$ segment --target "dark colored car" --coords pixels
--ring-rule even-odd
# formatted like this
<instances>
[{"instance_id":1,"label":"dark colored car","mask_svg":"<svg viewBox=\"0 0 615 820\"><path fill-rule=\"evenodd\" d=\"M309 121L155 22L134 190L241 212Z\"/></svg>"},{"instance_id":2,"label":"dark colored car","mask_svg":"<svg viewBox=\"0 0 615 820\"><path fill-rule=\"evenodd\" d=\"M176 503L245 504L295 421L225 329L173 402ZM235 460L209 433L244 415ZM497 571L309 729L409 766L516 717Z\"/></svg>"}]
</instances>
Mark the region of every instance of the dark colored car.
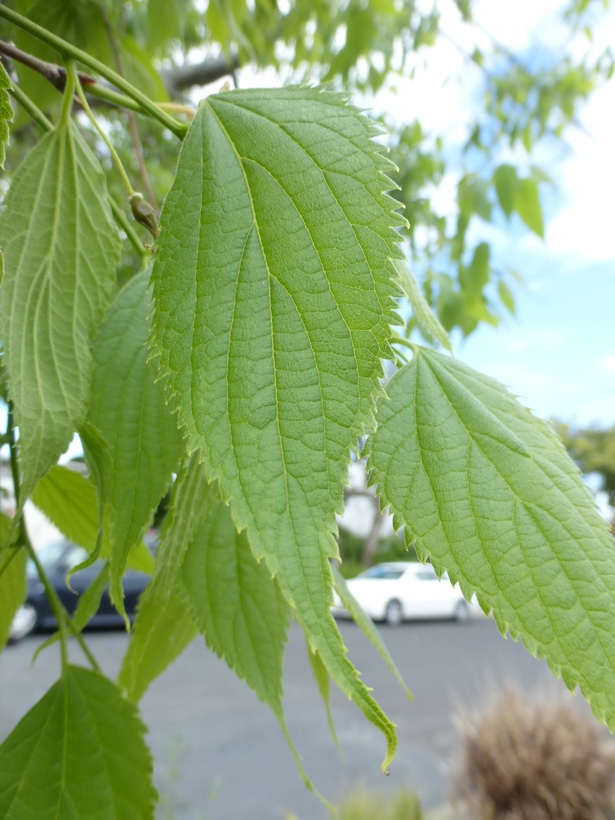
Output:
<instances>
[{"instance_id":1,"label":"dark colored car","mask_svg":"<svg viewBox=\"0 0 615 820\"><path fill-rule=\"evenodd\" d=\"M100 572L104 562L100 560L88 567L73 574L70 579L72 590L67 586L66 579L69 571L87 559L87 552L82 548L66 541L49 544L37 554L51 583L68 612L72 614L78 605L80 595L83 594ZM15 616L11 629L11 641L19 640L37 629L55 629L56 622L34 565L30 561L27 568L28 588L26 600ZM146 573L128 570L123 580L126 613L132 619L135 615L139 597L150 581L150 576ZM123 620L111 602L107 586L103 593L98 611L89 624L101 626L123 626Z\"/></svg>"}]
</instances>

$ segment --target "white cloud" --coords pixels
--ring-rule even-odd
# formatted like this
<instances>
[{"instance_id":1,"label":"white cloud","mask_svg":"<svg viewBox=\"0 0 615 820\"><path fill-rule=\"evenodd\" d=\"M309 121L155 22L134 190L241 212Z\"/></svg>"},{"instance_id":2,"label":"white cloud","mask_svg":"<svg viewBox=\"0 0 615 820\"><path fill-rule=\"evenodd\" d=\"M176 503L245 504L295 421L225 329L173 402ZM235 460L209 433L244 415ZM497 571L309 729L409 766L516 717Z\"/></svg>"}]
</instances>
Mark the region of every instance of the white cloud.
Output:
<instances>
[{"instance_id":1,"label":"white cloud","mask_svg":"<svg viewBox=\"0 0 615 820\"><path fill-rule=\"evenodd\" d=\"M597 369L602 372L611 375L615 375L615 354L611 354L600 357L597 362Z\"/></svg>"}]
</instances>

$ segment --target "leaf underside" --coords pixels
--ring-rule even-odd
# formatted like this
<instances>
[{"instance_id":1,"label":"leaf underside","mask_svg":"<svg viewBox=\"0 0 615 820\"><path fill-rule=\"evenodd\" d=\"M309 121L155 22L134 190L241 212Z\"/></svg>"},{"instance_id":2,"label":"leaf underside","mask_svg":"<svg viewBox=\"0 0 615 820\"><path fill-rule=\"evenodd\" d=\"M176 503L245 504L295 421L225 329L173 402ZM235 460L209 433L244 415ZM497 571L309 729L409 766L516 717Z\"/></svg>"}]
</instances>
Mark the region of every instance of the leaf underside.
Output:
<instances>
[{"instance_id":1,"label":"leaf underside","mask_svg":"<svg viewBox=\"0 0 615 820\"><path fill-rule=\"evenodd\" d=\"M346 463L365 426L374 426L374 396L380 394L381 358L392 358L388 342L390 323L398 323L393 297L401 295L390 258L401 258L393 228L403 221L393 211L399 206L384 193L393 186L384 174L391 166L372 139L377 129L338 95L307 88L289 88L275 91L237 91L211 96L200 106L183 145L175 181L164 205L153 276L155 302L152 341L192 449L201 449L209 479L218 479L224 500L231 501L235 523L246 530L255 555L264 560L293 609L312 647L318 650L333 679L387 735L389 760L395 747L394 728L369 694L347 658L329 607L332 601L329 557L337 555L335 513L342 510Z\"/></svg>"},{"instance_id":2,"label":"leaf underside","mask_svg":"<svg viewBox=\"0 0 615 820\"><path fill-rule=\"evenodd\" d=\"M14 615L25 599L27 591L26 572L26 549L21 549L11 556L8 550L15 551L16 546L10 546L4 551L0 551L0 566L5 566L0 576L0 652L3 649L9 637ZM11 524L11 519L4 514L0 513L0 543L4 544L9 536ZM10 563L4 564L10 557Z\"/></svg>"},{"instance_id":3,"label":"leaf underside","mask_svg":"<svg viewBox=\"0 0 615 820\"><path fill-rule=\"evenodd\" d=\"M139 699L153 680L181 653L196 635L197 630L188 606L181 576L185 552L200 522L207 514L212 502L217 503L218 492L208 482L197 451L184 459L173 488L168 515L165 520L157 553L154 577L140 601L138 614L119 679L131 698Z\"/></svg>"},{"instance_id":4,"label":"leaf underside","mask_svg":"<svg viewBox=\"0 0 615 820\"><path fill-rule=\"evenodd\" d=\"M149 271L143 271L128 283L113 302L99 328L92 347L94 366L88 420L107 442L111 456L112 472L106 475L104 488L109 511L111 549L110 558L112 600L123 611L123 596L121 581L131 550L141 539L163 494L169 485L181 455L182 443L176 421L166 404L163 385L156 382L156 369L147 361L148 353L146 343L150 332L148 318L151 296L148 292ZM100 473L104 472L105 466L100 464Z\"/></svg>"},{"instance_id":5,"label":"leaf underside","mask_svg":"<svg viewBox=\"0 0 615 820\"><path fill-rule=\"evenodd\" d=\"M422 561L430 558L438 574L447 569L452 583L458 582L468 601L475 592L484 611L492 610L500 631L521 639L530 652L546 659L554 675L561 676L571 691L578 685L598 718L615 729L615 552L613 542L577 469L550 427L521 406L500 384L453 359L419 348L413 360L394 375L386 387L390 400L379 402L379 430L367 441L368 468L381 496L381 506L390 505L396 529L403 525L407 544L413 542Z\"/></svg>"},{"instance_id":6,"label":"leaf underside","mask_svg":"<svg viewBox=\"0 0 615 820\"><path fill-rule=\"evenodd\" d=\"M13 121L14 113L10 101L10 97L8 91L11 87L11 81L3 65L0 62L0 168L4 168L6 146L9 142L9 124Z\"/></svg>"},{"instance_id":7,"label":"leaf underside","mask_svg":"<svg viewBox=\"0 0 615 820\"><path fill-rule=\"evenodd\" d=\"M120 251L120 241L106 197L106 184L101 167L72 122L63 120L55 131L47 135L29 152L13 178L0 222L0 242L5 258L5 272L0 290L0 321L9 396L15 404L15 421L20 431L20 450L24 499L67 447L85 415L90 388L92 363L89 344L108 304Z\"/></svg>"},{"instance_id":8,"label":"leaf underside","mask_svg":"<svg viewBox=\"0 0 615 820\"><path fill-rule=\"evenodd\" d=\"M284 734L300 774L308 788L315 791L304 770L287 728L282 702L283 696L282 684L284 651L291 610L264 562L256 562L245 532L237 532L229 507L218 501L201 522L185 554L182 577L193 614L209 648L226 661L232 670L253 689L259 698L271 708Z\"/></svg>"},{"instance_id":9,"label":"leaf underside","mask_svg":"<svg viewBox=\"0 0 615 820\"><path fill-rule=\"evenodd\" d=\"M0 747L0 817L21 818L96 820L105 817L127 820L145 820L154 816L154 802L157 796L151 783L152 761L143 738L144 728L134 706L124 699L116 686L99 674L76 666L68 666L62 677L24 717Z\"/></svg>"},{"instance_id":10,"label":"leaf underside","mask_svg":"<svg viewBox=\"0 0 615 820\"><path fill-rule=\"evenodd\" d=\"M341 758L343 759L343 755L335 730L330 707L330 678L327 670L323 663L319 653L313 650L307 642L307 649L308 659L321 697L325 706L327 720L330 732Z\"/></svg>"}]
</instances>

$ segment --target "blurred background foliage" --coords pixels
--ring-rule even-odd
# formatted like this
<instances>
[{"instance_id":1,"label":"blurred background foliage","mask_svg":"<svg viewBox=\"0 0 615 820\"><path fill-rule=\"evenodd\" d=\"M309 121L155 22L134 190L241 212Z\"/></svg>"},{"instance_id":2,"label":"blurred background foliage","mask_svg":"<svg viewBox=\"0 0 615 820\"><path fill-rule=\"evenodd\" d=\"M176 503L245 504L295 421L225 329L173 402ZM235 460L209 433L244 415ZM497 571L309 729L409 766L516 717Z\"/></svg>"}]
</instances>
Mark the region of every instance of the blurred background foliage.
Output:
<instances>
[{"instance_id":1,"label":"blurred background foliage","mask_svg":"<svg viewBox=\"0 0 615 820\"><path fill-rule=\"evenodd\" d=\"M465 51L462 44L454 44L480 73L482 88L473 112L457 177L455 206L444 213L436 206L438 189L450 168L451 154L441 135L429 133L420 121L396 112L382 117L401 189L393 194L404 204L409 226L405 233L411 262L428 298L448 331L458 327L465 337L484 321L496 326L505 312L514 313L515 271L495 265L489 241L471 241L473 224L516 220L541 238L544 234L541 191L552 183L535 160L543 140L564 140L567 128L578 125L577 111L593 91L613 73L613 55L608 51L595 55L591 37L609 0L573 0L562 9L561 22L569 32L570 53L542 53L540 60L526 60L488 36L489 49ZM413 76L417 63L440 38L451 38L441 27L439 5L414 0L36 0L7 0L6 4L106 63L156 101L191 103L219 87L225 79L236 84L242 68L274 70L280 82L327 82L356 96L360 104L371 105L378 90L395 87L396 78ZM178 141L153 121L91 99L136 186L159 208L171 183L179 149ZM58 115L61 93L39 73L14 60L4 60L21 89L53 120ZM17 110L3 191L21 157L40 135L24 110ZM0 38L41 59L57 63L60 57L47 45L2 22ZM123 188L104 145L83 118L81 125L106 166L111 194L128 210ZM454 5L465 26L479 28L473 17L473 0L440 0L441 4ZM140 260L127 243L117 285L138 269ZM410 317L408 335L417 327Z\"/></svg>"}]
</instances>

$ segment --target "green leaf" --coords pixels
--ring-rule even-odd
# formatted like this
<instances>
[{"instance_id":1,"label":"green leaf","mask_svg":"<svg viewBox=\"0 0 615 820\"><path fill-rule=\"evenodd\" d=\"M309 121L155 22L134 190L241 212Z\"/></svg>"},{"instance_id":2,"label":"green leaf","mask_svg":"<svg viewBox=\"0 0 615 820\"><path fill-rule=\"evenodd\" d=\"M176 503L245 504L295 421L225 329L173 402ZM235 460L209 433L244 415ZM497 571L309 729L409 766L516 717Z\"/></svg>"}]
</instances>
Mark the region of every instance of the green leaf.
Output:
<instances>
[{"instance_id":1,"label":"green leaf","mask_svg":"<svg viewBox=\"0 0 615 820\"><path fill-rule=\"evenodd\" d=\"M339 571L333 567L333 575L335 588L345 609L349 612L353 619L361 629L364 634L373 644L404 691L409 701L413 699L413 694L404 681L390 653L371 618L366 614L348 588L345 580Z\"/></svg>"},{"instance_id":2,"label":"green leaf","mask_svg":"<svg viewBox=\"0 0 615 820\"><path fill-rule=\"evenodd\" d=\"M0 652L4 647L8 639L14 616L26 597L27 590L26 573L26 550L10 546L0 553ZM9 536L11 526L11 519L4 514L0 513L0 544L4 544Z\"/></svg>"},{"instance_id":3,"label":"green leaf","mask_svg":"<svg viewBox=\"0 0 615 820\"><path fill-rule=\"evenodd\" d=\"M308 642L306 643L308 658L322 699L325 705L329 729L340 756L343 759L342 751L335 731L330 706L330 677L319 653L311 648Z\"/></svg>"},{"instance_id":4,"label":"green leaf","mask_svg":"<svg viewBox=\"0 0 615 820\"><path fill-rule=\"evenodd\" d=\"M39 483L32 494L32 501L68 540L91 552L95 549L99 528L98 504L96 490L91 482L78 472L56 464ZM141 543L131 554L128 565L135 570L151 574L154 568L154 561L145 544ZM101 555L108 558L110 551L109 538L104 538Z\"/></svg>"},{"instance_id":5,"label":"green leaf","mask_svg":"<svg viewBox=\"0 0 615 820\"><path fill-rule=\"evenodd\" d=\"M155 509L170 483L181 456L182 443L175 419L166 405L163 385L156 382L157 370L148 361L146 342L150 332L148 318L151 296L148 292L149 271L143 271L126 285L114 301L100 326L92 347L94 366L88 420L107 442L112 460L112 472L106 476L106 493L109 501L111 582L111 597L118 609L123 612L123 595L121 581L132 547L139 542L150 523ZM99 471L105 471L104 464L99 464ZM97 453L91 453L92 459L97 460Z\"/></svg>"},{"instance_id":6,"label":"green leaf","mask_svg":"<svg viewBox=\"0 0 615 820\"><path fill-rule=\"evenodd\" d=\"M236 91L207 97L200 107L183 144L175 181L164 205L153 276L155 301L153 342L192 449L201 448L209 479L218 479L224 500L231 500L234 519L240 529L246 528L253 551L276 576L312 647L319 651L333 679L387 735L389 761L395 749L395 731L345 656L342 640L329 610L332 590L328 557L337 555L335 512L342 510L344 481L350 454L365 426L373 426L373 397L381 392L381 357L390 358L390 323L398 323L393 296L401 295L390 258L403 258L393 228L402 221L394 212L398 204L383 193L393 185L383 174L391 165L370 138L377 133L373 125L335 94L306 88Z\"/></svg>"},{"instance_id":7,"label":"green leaf","mask_svg":"<svg viewBox=\"0 0 615 820\"><path fill-rule=\"evenodd\" d=\"M538 187L537 182L533 179L529 178L520 180L518 195L516 200L515 209L527 227L540 237L544 239L544 227Z\"/></svg>"},{"instance_id":8,"label":"green leaf","mask_svg":"<svg viewBox=\"0 0 615 820\"><path fill-rule=\"evenodd\" d=\"M394 263L400 278L402 286L411 305L416 318L425 331L442 345L446 349L452 352L449 336L431 309L415 279L406 260L395 260Z\"/></svg>"},{"instance_id":9,"label":"green leaf","mask_svg":"<svg viewBox=\"0 0 615 820\"><path fill-rule=\"evenodd\" d=\"M507 283L500 279L498 282L498 294L501 301L511 314L515 316L515 305L513 293Z\"/></svg>"},{"instance_id":10,"label":"green leaf","mask_svg":"<svg viewBox=\"0 0 615 820\"><path fill-rule=\"evenodd\" d=\"M88 587L83 594L80 595L77 607L72 617L73 625L80 633L85 628L91 619L98 611L104 591L109 581L109 566L107 561L103 566L98 574ZM41 652L58 641L61 636L59 631L57 631L37 647L33 657L32 664L33 664Z\"/></svg>"},{"instance_id":11,"label":"green leaf","mask_svg":"<svg viewBox=\"0 0 615 820\"><path fill-rule=\"evenodd\" d=\"M182 594L183 584L177 588L186 550L201 521L208 513L211 503L218 503L218 492L209 485L199 458L201 453L197 452L185 457L174 485L168 514L165 521L158 550L154 578L141 598L138 614L119 680L132 698L139 699L156 675L160 674L183 650L196 634L196 628Z\"/></svg>"},{"instance_id":12,"label":"green leaf","mask_svg":"<svg viewBox=\"0 0 615 820\"><path fill-rule=\"evenodd\" d=\"M176 0L149 0L147 7L148 46L155 51L164 48L170 41L181 37L182 33L181 15Z\"/></svg>"},{"instance_id":13,"label":"green leaf","mask_svg":"<svg viewBox=\"0 0 615 820\"><path fill-rule=\"evenodd\" d=\"M68 666L60 679L24 717L0 747L0 816L7 818L38 818L42 820L77 818L84 820L106 817L140 820L154 817L154 803L157 797L152 781L152 759L143 738L145 729L134 706L124 699L116 686L100 674L75 666Z\"/></svg>"},{"instance_id":14,"label":"green leaf","mask_svg":"<svg viewBox=\"0 0 615 820\"><path fill-rule=\"evenodd\" d=\"M15 405L15 420L20 432L19 445L23 476L22 497L27 497L40 479L65 450L85 415L90 389L92 366L89 345L108 303L120 251L120 241L107 200L105 179L100 165L71 121L63 120L55 131L44 137L28 154L13 178L0 222L0 242L5 256L5 272L0 289L0 320L3 336L3 362L8 376L8 392Z\"/></svg>"},{"instance_id":15,"label":"green leaf","mask_svg":"<svg viewBox=\"0 0 615 820\"><path fill-rule=\"evenodd\" d=\"M5 146L9 144L9 124L13 122L14 114L8 91L12 86L11 81L3 65L0 62L0 168L4 169L4 165L6 156L5 151Z\"/></svg>"},{"instance_id":16,"label":"green leaf","mask_svg":"<svg viewBox=\"0 0 615 820\"><path fill-rule=\"evenodd\" d=\"M516 168L509 164L501 164L495 171L493 175L493 179L500 206L508 219L515 208L519 187L519 183Z\"/></svg>"},{"instance_id":17,"label":"green leaf","mask_svg":"<svg viewBox=\"0 0 615 820\"><path fill-rule=\"evenodd\" d=\"M394 375L386 387L390 400L379 403L379 429L367 442L368 466L381 494L381 505L390 505L396 528L404 525L407 544L413 542L421 560L430 558L439 575L446 569L453 584L458 582L468 601L475 592L484 611L492 610L499 629L521 639L530 652L546 658L550 668L572 691L578 684L597 717L615 728L615 552L613 542L578 471L551 428L524 408L499 384L451 358L420 348L412 362Z\"/></svg>"},{"instance_id":18,"label":"green leaf","mask_svg":"<svg viewBox=\"0 0 615 820\"><path fill-rule=\"evenodd\" d=\"M489 281L490 275L490 247L488 243L482 242L475 249L471 263L468 267L463 267L460 273L460 283L466 295L472 300L479 300L481 296L483 289Z\"/></svg>"},{"instance_id":19,"label":"green leaf","mask_svg":"<svg viewBox=\"0 0 615 820\"><path fill-rule=\"evenodd\" d=\"M152 598L148 599L148 609L145 609L143 597L128 648L123 660L122 668L118 677L118 683L126 690L128 697L135 701L139 701L150 685L187 647L194 639L199 632L185 598L185 591L176 587L165 603L164 609L153 617Z\"/></svg>"},{"instance_id":20,"label":"green leaf","mask_svg":"<svg viewBox=\"0 0 615 820\"><path fill-rule=\"evenodd\" d=\"M209 648L226 661L232 670L253 689L259 698L271 708L288 743L303 781L310 790L315 791L304 770L288 731L282 704L282 681L284 650L291 613L277 582L271 576L264 562L258 562L253 555L245 532L237 531L228 507L219 502L201 523L186 553L183 570L183 580L195 618Z\"/></svg>"}]
</instances>

